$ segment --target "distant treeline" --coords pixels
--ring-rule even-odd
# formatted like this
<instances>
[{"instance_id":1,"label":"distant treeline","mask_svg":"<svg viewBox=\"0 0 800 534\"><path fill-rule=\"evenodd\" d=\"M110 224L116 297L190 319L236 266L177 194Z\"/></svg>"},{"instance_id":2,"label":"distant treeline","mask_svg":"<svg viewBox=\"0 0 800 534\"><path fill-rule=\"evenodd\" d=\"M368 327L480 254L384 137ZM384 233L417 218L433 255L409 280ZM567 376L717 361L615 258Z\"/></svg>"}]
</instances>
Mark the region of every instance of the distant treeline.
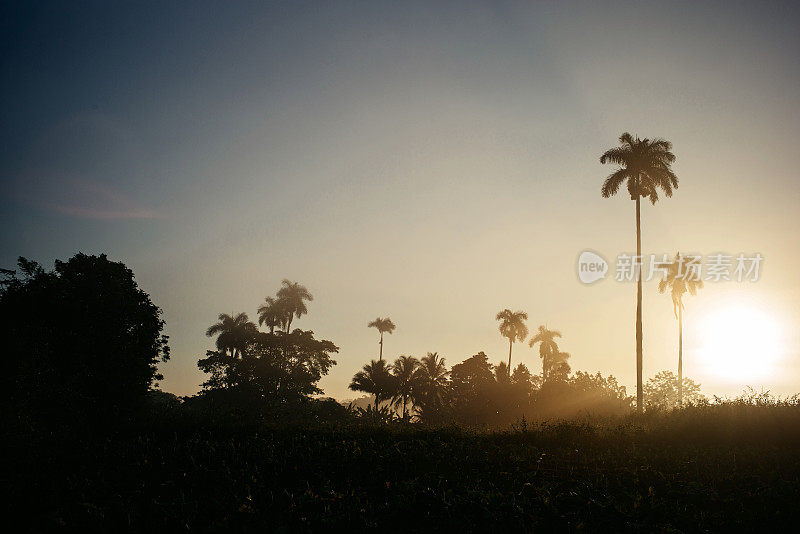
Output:
<instances>
[{"instance_id":1,"label":"distant treeline","mask_svg":"<svg viewBox=\"0 0 800 534\"><path fill-rule=\"evenodd\" d=\"M224 315L205 332L216 344L197 364L208 377L199 394L181 399L158 391L157 363L170 358L161 311L137 285L132 272L125 265L100 256L77 255L65 262L57 261L53 272L21 257L16 271L4 270L0 294L0 308L7 333L5 386L11 393L11 412L26 417L124 417L145 405L178 406L201 415L259 417L277 422L347 418L381 423L394 422L436 425L456 423L471 426L506 426L522 419L537 420L590 415L620 415L631 411L632 399L614 377L570 370L567 353L560 352L554 338L561 334L541 326L530 344L538 343L543 372L534 374L522 363L510 371L507 362L492 364L482 351L448 368L444 358L433 352L421 357L399 356L390 363L383 359L383 334L394 331L392 320L379 318L369 324L381 333L379 358L370 362L354 375L350 389L370 394L370 405L344 405L318 398L324 393L317 384L335 363L338 348L332 341L316 338L311 330L291 329L292 321L305 315L313 295L300 283L284 280L280 289L258 309L258 326L244 313ZM650 408L669 408L676 404L677 378L665 371L647 383L647 398ZM498 315L501 333L513 342L524 338L518 327L507 323L521 317L505 310ZM695 403L702 400L698 385L684 378L684 398Z\"/></svg>"}]
</instances>

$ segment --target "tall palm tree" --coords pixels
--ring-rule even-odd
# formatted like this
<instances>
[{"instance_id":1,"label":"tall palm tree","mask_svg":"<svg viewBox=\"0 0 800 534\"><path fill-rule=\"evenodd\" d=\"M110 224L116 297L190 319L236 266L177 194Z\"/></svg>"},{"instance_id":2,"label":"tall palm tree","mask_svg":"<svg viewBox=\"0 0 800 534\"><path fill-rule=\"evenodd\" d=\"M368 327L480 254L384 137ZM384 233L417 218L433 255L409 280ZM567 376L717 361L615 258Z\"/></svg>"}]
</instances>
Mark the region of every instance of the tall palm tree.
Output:
<instances>
[{"instance_id":1,"label":"tall palm tree","mask_svg":"<svg viewBox=\"0 0 800 534\"><path fill-rule=\"evenodd\" d=\"M435 411L443 405L444 397L448 383L447 377L449 373L446 366L444 358L439 357L437 352L429 353L421 358L419 367L416 372L417 386L414 392L414 403L421 405L424 409Z\"/></svg>"},{"instance_id":2,"label":"tall palm tree","mask_svg":"<svg viewBox=\"0 0 800 534\"><path fill-rule=\"evenodd\" d=\"M207 329L206 334L209 338L217 334L216 347L223 352L230 352L230 355L235 358L241 355L245 347L248 340L250 340L257 330L255 324L250 322L246 313L240 313L235 316L221 313L218 317L218 322L212 325Z\"/></svg>"},{"instance_id":3,"label":"tall palm tree","mask_svg":"<svg viewBox=\"0 0 800 534\"><path fill-rule=\"evenodd\" d=\"M567 354L565 359L558 356L565 353L560 353L555 338L561 338L562 336L560 332L556 330L549 330L544 325L540 325L537 332L530 340L529 345L532 349L536 343L539 343L539 351L542 362L542 381L546 381L550 372L558 362L566 360L570 356Z\"/></svg>"},{"instance_id":4,"label":"tall palm tree","mask_svg":"<svg viewBox=\"0 0 800 534\"><path fill-rule=\"evenodd\" d=\"M601 193L604 198L608 198L616 194L623 182L626 182L628 193L635 202L637 251L637 258L641 258L640 198L648 198L653 205L658 201L658 190L661 189L667 197L671 197L673 189L678 187L678 179L669 166L675 161L671 143L662 139L639 139L626 132L621 135L619 139L621 146L607 150L600 158L601 164L617 164L620 168L607 177L602 186ZM643 412L642 351L642 283L639 270L637 271L636 352L637 380L637 409Z\"/></svg>"},{"instance_id":5,"label":"tall palm tree","mask_svg":"<svg viewBox=\"0 0 800 534\"><path fill-rule=\"evenodd\" d=\"M666 275L659 282L658 291L663 294L669 288L673 304L673 310L679 325L678 383L678 405L682 406L683 388L682 365L682 314L684 309L683 296L687 291L692 295L696 295L697 290L703 288L703 282L698 277L688 276L683 264L684 260L678 252L674 261L666 266Z\"/></svg>"},{"instance_id":6,"label":"tall palm tree","mask_svg":"<svg viewBox=\"0 0 800 534\"><path fill-rule=\"evenodd\" d=\"M259 316L258 323L260 325L266 324L270 329L270 333L274 333L275 327L285 327L287 320L287 307L285 301L271 297L266 297L264 303L257 310Z\"/></svg>"},{"instance_id":7,"label":"tall palm tree","mask_svg":"<svg viewBox=\"0 0 800 534\"><path fill-rule=\"evenodd\" d=\"M350 390L363 392L375 395L375 408L377 411L380 401L391 398L393 391L393 377L390 373L389 366L382 360L377 361L373 360L364 366L363 369L355 374L349 386Z\"/></svg>"},{"instance_id":8,"label":"tall palm tree","mask_svg":"<svg viewBox=\"0 0 800 534\"><path fill-rule=\"evenodd\" d=\"M509 351L507 371L510 373L511 369L511 357L513 344L515 340L521 342L528 336L528 329L524 321L528 319L527 313L521 311L513 312L509 309L505 309L497 313L496 320L501 321L499 328L501 335L509 340Z\"/></svg>"},{"instance_id":9,"label":"tall palm tree","mask_svg":"<svg viewBox=\"0 0 800 534\"><path fill-rule=\"evenodd\" d=\"M406 422L407 412L407 406L409 399L411 399L418 380L416 372L420 364L419 360L411 356L400 355L391 366L391 371L395 379L395 386L394 390L393 403L395 407L402 405L402 420Z\"/></svg>"},{"instance_id":10,"label":"tall palm tree","mask_svg":"<svg viewBox=\"0 0 800 534\"><path fill-rule=\"evenodd\" d=\"M292 282L285 278L282 282L282 286L277 293L278 300L282 302L285 307L286 318L285 331L289 333L293 316L299 318L308 312L305 301L312 301L313 297L306 287L296 282Z\"/></svg>"},{"instance_id":11,"label":"tall palm tree","mask_svg":"<svg viewBox=\"0 0 800 534\"><path fill-rule=\"evenodd\" d=\"M374 327L379 331L380 335L380 339L379 343L380 349L379 360L382 360L383 334L386 333L391 334L396 328L394 324L390 318L383 318L379 317L369 323L368 322L368 327Z\"/></svg>"}]
</instances>

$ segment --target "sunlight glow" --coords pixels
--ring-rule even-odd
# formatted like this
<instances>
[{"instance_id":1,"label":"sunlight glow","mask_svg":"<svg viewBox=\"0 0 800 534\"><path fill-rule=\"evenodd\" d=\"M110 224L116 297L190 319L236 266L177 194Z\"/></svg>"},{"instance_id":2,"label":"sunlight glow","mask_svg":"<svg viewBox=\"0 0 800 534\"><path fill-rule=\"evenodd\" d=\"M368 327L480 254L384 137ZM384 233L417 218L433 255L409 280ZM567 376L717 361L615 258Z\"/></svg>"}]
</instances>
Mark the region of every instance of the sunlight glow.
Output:
<instances>
[{"instance_id":1,"label":"sunlight glow","mask_svg":"<svg viewBox=\"0 0 800 534\"><path fill-rule=\"evenodd\" d=\"M779 324L766 312L755 307L741 304L736 304L712 313L703 323L703 340L700 351L700 356L704 365L708 366L709 372L721 377L746 383L751 380L773 376L780 371L777 366L782 352Z\"/></svg>"}]
</instances>

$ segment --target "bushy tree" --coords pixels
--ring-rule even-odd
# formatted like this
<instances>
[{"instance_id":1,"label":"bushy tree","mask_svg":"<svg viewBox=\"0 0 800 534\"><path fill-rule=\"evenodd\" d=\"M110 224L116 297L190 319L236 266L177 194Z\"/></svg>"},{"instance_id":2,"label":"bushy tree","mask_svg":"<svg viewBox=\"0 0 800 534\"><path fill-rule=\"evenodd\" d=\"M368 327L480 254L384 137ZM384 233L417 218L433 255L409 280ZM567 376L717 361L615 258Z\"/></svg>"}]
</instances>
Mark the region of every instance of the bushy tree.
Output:
<instances>
[{"instance_id":1,"label":"bushy tree","mask_svg":"<svg viewBox=\"0 0 800 534\"><path fill-rule=\"evenodd\" d=\"M122 263L108 260L106 255L95 256L79 253L67 261L56 261L54 271L47 271L35 262L20 258L17 271L4 271L5 278L0 287L0 312L4 329L5 385L15 409L36 413L62 414L67 411L76 416L91 414L123 414L142 404L155 381L162 378L157 371L157 363L169 359L169 349L160 310L137 284L132 271Z\"/></svg>"},{"instance_id":2,"label":"bushy tree","mask_svg":"<svg viewBox=\"0 0 800 534\"><path fill-rule=\"evenodd\" d=\"M678 379L676 375L670 371L662 371L647 381L644 388L645 404L648 409L670 409L679 405L679 392ZM700 393L700 385L688 378L684 377L682 383L683 402L692 404L705 400L705 396Z\"/></svg>"},{"instance_id":3,"label":"bushy tree","mask_svg":"<svg viewBox=\"0 0 800 534\"><path fill-rule=\"evenodd\" d=\"M496 412L496 390L497 382L487 356L483 351L452 367L450 374L451 407L455 418L458 422L474 425L483 424L492 419L492 414Z\"/></svg>"},{"instance_id":4,"label":"bushy tree","mask_svg":"<svg viewBox=\"0 0 800 534\"><path fill-rule=\"evenodd\" d=\"M272 403L282 403L298 401L311 395L323 393L316 384L336 362L331 357L339 350L332 341L314 339L313 332L296 329L290 333L283 332L272 333L254 332L246 342L240 356L233 356L225 351L208 351L206 357L198 361L198 367L211 376L203 385L205 391L236 390L249 398Z\"/></svg>"}]
</instances>

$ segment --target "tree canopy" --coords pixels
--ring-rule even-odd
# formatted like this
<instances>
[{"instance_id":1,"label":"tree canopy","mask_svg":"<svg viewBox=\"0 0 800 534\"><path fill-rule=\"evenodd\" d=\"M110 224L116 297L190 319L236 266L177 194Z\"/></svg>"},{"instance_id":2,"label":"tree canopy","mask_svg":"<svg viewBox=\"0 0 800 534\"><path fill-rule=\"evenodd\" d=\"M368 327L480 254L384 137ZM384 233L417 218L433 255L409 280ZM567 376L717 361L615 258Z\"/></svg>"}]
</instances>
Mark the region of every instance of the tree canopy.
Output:
<instances>
[{"instance_id":1,"label":"tree canopy","mask_svg":"<svg viewBox=\"0 0 800 534\"><path fill-rule=\"evenodd\" d=\"M65 261L56 260L54 270L48 271L35 262L19 257L17 271L4 271L5 278L0 286L0 312L6 334L4 352L6 370L4 380L17 409L39 413L70 410L77 415L125 412L144 400L148 391L161 376L157 371L158 362L169 359L169 349L160 310L137 284L132 271L122 263L110 261L106 255L95 256L80 253Z\"/></svg>"}]
</instances>

